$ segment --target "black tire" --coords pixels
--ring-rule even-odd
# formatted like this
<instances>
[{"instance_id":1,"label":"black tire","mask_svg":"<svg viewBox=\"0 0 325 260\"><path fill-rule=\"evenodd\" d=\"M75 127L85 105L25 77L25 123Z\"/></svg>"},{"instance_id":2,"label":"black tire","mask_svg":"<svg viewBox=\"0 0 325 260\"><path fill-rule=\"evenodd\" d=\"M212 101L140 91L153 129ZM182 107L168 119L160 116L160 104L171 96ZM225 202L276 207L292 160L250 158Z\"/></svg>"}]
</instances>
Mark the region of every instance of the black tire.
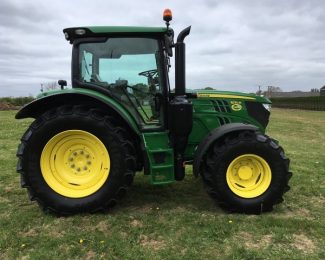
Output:
<instances>
[{"instance_id":1,"label":"black tire","mask_svg":"<svg viewBox=\"0 0 325 260\"><path fill-rule=\"evenodd\" d=\"M89 212L105 211L114 206L118 200L124 196L128 187L132 183L134 174L135 164L135 149L122 128L112 124L111 118L100 111L96 109L91 109L81 106L62 106L58 108L48 111L35 120L23 136L17 152L18 159L17 170L21 176L21 186L27 189L30 199L37 202L44 211L60 215L69 215L78 213ZM95 192L85 197L75 198L63 196L52 189L47 183L42 175L40 163L41 154L46 143L54 136L68 130L81 130L89 133L97 137L104 145L109 152L110 160L110 166L109 175L102 186Z\"/></svg>"},{"instance_id":2,"label":"black tire","mask_svg":"<svg viewBox=\"0 0 325 260\"><path fill-rule=\"evenodd\" d=\"M235 212L253 214L258 214L272 210L274 205L283 201L282 195L290 189L288 182L292 174L289 170L289 159L285 157L283 149L278 145L276 141L263 134L248 131L244 132L238 132L232 133L224 138L216 141L208 151L204 162L201 168L201 175L205 184L208 193L219 206L231 212ZM228 167L234 159L247 154L257 155L265 160L271 169L271 181L268 187L264 193L252 198L245 198L233 192L229 186L226 175Z\"/></svg>"}]
</instances>

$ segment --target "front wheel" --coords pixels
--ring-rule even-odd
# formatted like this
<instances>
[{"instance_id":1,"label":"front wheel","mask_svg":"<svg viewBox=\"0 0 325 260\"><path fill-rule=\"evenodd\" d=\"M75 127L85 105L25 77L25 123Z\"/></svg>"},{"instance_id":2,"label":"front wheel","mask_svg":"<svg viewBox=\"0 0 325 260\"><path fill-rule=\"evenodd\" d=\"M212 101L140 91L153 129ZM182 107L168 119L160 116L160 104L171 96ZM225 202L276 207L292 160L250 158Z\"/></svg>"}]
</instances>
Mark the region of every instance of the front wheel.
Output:
<instances>
[{"instance_id":1,"label":"front wheel","mask_svg":"<svg viewBox=\"0 0 325 260\"><path fill-rule=\"evenodd\" d=\"M123 196L133 179L135 165L134 148L123 129L114 125L110 117L102 114L99 110L78 106L63 106L47 112L35 120L23 136L17 154L19 159L17 169L21 176L22 187L27 188L31 200L36 200L43 210L62 215L66 215L84 212L92 212L106 210L115 205L117 200Z\"/></svg>"},{"instance_id":2,"label":"front wheel","mask_svg":"<svg viewBox=\"0 0 325 260\"><path fill-rule=\"evenodd\" d=\"M257 214L272 210L274 205L283 201L282 195L289 190L288 182L292 174L289 170L289 160L285 156L282 148L278 145L276 141L263 134L251 132L242 132L232 133L221 140L217 140L214 144L208 151L201 173L209 194L220 206L233 212L252 213Z\"/></svg>"}]
</instances>

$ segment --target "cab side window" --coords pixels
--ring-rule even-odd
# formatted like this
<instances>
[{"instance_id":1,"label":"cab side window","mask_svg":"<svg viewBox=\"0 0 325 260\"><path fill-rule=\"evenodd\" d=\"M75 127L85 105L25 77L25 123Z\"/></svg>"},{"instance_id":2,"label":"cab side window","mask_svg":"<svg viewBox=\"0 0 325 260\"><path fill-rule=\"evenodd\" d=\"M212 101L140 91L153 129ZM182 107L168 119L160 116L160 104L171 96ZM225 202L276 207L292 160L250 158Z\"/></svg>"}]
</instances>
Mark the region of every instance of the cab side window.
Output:
<instances>
[{"instance_id":1,"label":"cab side window","mask_svg":"<svg viewBox=\"0 0 325 260\"><path fill-rule=\"evenodd\" d=\"M95 84L111 91L118 100L145 125L155 124L159 125L161 121L159 107L157 107L155 99L161 91L159 69L159 48L158 41L154 39L142 38L111 38L103 43L89 43L81 44L79 60L80 66L80 80L84 82Z\"/></svg>"}]
</instances>

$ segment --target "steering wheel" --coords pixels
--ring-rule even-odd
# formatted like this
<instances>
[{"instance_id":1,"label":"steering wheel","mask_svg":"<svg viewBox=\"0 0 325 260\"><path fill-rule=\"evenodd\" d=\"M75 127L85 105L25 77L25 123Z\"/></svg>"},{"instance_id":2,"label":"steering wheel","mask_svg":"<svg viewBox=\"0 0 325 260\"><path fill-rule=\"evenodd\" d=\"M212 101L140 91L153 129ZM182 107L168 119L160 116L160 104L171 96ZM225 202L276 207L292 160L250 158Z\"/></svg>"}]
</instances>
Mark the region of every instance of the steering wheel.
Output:
<instances>
[{"instance_id":1,"label":"steering wheel","mask_svg":"<svg viewBox=\"0 0 325 260\"><path fill-rule=\"evenodd\" d=\"M157 69L152 69L154 70L150 70L144 71L139 73L138 75L144 76L148 78L152 78L151 79L155 77L155 75L156 77L158 73Z\"/></svg>"}]
</instances>

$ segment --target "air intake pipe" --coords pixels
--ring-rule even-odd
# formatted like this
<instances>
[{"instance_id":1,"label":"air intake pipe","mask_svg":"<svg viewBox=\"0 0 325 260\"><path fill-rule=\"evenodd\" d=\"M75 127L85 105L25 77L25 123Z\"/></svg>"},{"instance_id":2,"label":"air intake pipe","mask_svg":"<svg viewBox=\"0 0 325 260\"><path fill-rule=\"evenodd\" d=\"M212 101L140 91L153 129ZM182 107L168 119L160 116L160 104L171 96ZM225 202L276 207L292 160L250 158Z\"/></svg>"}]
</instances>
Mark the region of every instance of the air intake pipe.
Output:
<instances>
[{"instance_id":1,"label":"air intake pipe","mask_svg":"<svg viewBox=\"0 0 325 260\"><path fill-rule=\"evenodd\" d=\"M186 96L185 73L185 43L183 42L185 38L190 32L191 27L188 27L179 33L175 47L175 95L174 99L170 101L169 108L169 117L168 115L169 123L170 137L173 144L174 152L174 169L175 180L181 180L184 178L185 174L184 155L188 140L188 137L192 129L193 114L192 110L192 103L188 101Z\"/></svg>"}]
</instances>

